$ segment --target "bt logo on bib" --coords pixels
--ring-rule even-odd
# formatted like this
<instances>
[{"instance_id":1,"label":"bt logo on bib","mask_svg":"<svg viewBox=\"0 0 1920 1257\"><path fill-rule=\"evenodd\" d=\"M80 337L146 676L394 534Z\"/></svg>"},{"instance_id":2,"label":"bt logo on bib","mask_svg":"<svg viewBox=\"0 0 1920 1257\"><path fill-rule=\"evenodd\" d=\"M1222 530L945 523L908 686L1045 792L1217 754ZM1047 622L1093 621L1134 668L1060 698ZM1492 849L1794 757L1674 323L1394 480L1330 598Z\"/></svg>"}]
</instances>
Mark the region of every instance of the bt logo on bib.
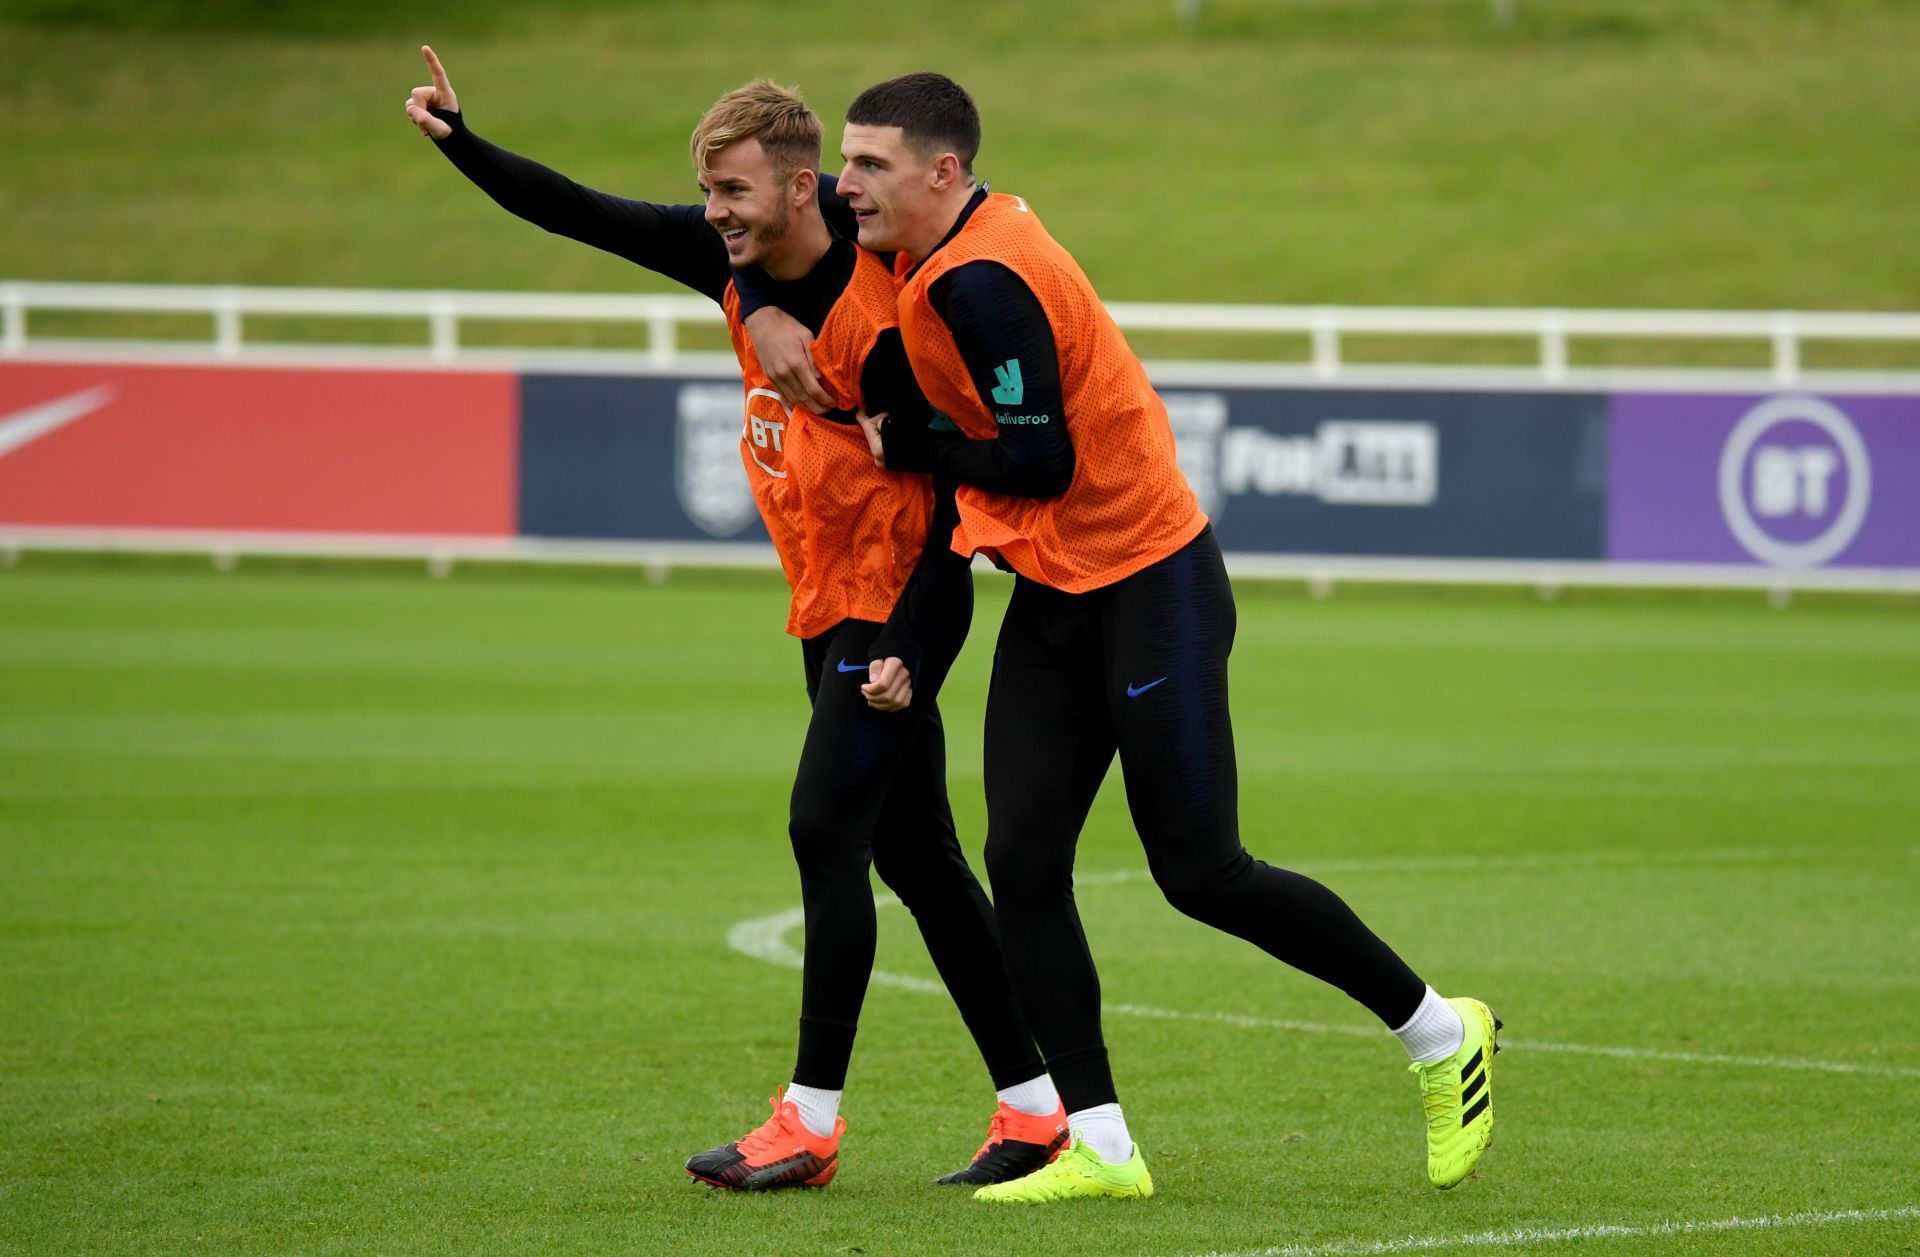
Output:
<instances>
[{"instance_id":1,"label":"bt logo on bib","mask_svg":"<svg viewBox=\"0 0 1920 1257\"><path fill-rule=\"evenodd\" d=\"M1781 567L1814 567L1838 555L1855 538L1865 518L1871 495L1871 470L1866 448L1852 422L1833 404L1815 397L1792 396L1771 399L1754 408L1735 425L1722 450L1718 480L1720 506L1729 529L1747 551L1764 562Z\"/></svg>"},{"instance_id":2,"label":"bt logo on bib","mask_svg":"<svg viewBox=\"0 0 1920 1257\"><path fill-rule=\"evenodd\" d=\"M747 392L747 408L741 437L753 462L770 477L785 479L785 434L792 418L792 411L777 393L770 389L756 387Z\"/></svg>"}]
</instances>

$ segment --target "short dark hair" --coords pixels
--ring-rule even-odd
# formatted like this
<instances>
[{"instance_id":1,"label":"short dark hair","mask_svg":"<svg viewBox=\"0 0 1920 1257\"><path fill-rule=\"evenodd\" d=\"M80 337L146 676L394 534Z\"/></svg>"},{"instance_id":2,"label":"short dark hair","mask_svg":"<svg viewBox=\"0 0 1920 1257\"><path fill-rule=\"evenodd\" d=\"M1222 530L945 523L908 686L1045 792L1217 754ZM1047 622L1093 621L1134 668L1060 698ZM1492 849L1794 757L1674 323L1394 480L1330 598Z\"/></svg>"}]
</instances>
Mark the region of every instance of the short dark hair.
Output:
<instances>
[{"instance_id":1,"label":"short dark hair","mask_svg":"<svg viewBox=\"0 0 1920 1257\"><path fill-rule=\"evenodd\" d=\"M934 72L915 72L871 86L856 97L847 110L846 121L851 124L901 127L905 141L925 158L950 150L957 156L967 174L972 175L972 163L980 148L981 126L978 111L969 93L952 79Z\"/></svg>"}]
</instances>

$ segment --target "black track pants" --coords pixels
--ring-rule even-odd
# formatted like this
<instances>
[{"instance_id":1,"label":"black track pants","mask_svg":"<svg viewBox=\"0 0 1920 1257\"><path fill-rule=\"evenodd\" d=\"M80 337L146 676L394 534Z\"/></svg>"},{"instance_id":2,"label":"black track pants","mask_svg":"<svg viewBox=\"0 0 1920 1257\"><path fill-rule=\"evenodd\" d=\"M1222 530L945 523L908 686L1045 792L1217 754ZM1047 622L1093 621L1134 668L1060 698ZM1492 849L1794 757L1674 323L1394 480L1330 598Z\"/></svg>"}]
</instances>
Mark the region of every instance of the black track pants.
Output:
<instances>
[{"instance_id":1,"label":"black track pants","mask_svg":"<svg viewBox=\"0 0 1920 1257\"><path fill-rule=\"evenodd\" d=\"M912 913L934 962L1000 1089L1037 1076L1044 1069L1005 970L991 906L960 849L946 793L944 734L934 697L965 635L966 624L955 625L952 641L926 643L921 676L914 677L914 703L903 713L880 713L869 707L859 687L868 679L869 646L883 626L851 619L804 643L807 685L813 708L791 799L790 835L801 881L806 923L799 1049L793 1080L803 1086L842 1089L874 960L876 934L869 866Z\"/></svg>"},{"instance_id":2,"label":"black track pants","mask_svg":"<svg viewBox=\"0 0 1920 1257\"><path fill-rule=\"evenodd\" d=\"M1054 1080L1071 1112L1117 1099L1100 1028L1100 985L1077 913L1071 880L1075 848L1084 819L1116 751L1120 757L1131 814L1158 886L1177 910L1261 947L1276 958L1342 989L1393 1027L1412 1017L1425 985L1335 894L1310 878L1259 862L1243 847L1238 829L1236 767L1228 704L1227 665L1235 631L1235 605L1217 543L1209 529L1175 554L1106 588L1073 596L1019 577L1000 633L986 720L987 864L1010 970Z\"/></svg>"}]
</instances>

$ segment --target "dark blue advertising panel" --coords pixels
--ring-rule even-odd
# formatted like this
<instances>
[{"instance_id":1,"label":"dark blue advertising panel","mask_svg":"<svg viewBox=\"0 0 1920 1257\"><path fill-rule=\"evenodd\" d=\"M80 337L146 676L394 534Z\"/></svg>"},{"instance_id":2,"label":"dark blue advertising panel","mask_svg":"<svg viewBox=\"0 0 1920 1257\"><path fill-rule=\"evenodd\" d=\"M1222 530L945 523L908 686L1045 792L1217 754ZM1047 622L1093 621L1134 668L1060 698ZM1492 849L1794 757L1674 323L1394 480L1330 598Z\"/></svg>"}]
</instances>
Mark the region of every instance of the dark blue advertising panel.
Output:
<instances>
[{"instance_id":1,"label":"dark blue advertising panel","mask_svg":"<svg viewBox=\"0 0 1920 1257\"><path fill-rule=\"evenodd\" d=\"M552 538L767 542L739 457L744 405L740 380L527 374L521 380L519 519L523 535Z\"/></svg>"},{"instance_id":2,"label":"dark blue advertising panel","mask_svg":"<svg viewBox=\"0 0 1920 1257\"><path fill-rule=\"evenodd\" d=\"M1388 390L1163 387L1183 469L1213 520L1224 550L1242 552L1506 559L1599 559L1604 550L1608 455L1608 399L1599 394Z\"/></svg>"}]
</instances>

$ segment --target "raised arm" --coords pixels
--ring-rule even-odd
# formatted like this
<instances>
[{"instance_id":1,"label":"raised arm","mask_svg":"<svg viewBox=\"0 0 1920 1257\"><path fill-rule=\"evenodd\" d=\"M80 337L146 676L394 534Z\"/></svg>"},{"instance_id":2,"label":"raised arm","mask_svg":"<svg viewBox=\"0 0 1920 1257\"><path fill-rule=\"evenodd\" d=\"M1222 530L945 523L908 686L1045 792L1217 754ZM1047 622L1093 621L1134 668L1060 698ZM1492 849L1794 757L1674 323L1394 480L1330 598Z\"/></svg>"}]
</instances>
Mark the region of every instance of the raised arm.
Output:
<instances>
[{"instance_id":1,"label":"raised arm","mask_svg":"<svg viewBox=\"0 0 1920 1257\"><path fill-rule=\"evenodd\" d=\"M1062 495L1072 483L1076 455L1068 428L1056 345L1046 311L1022 279L1000 263L981 260L957 267L934 282L930 294L935 309L947 324L981 398L989 403L997 425L997 439L971 440L959 433L922 425L883 423L879 432L885 466L895 471L924 471L952 481L1010 495L1041 498Z\"/></svg>"},{"instance_id":2,"label":"raised arm","mask_svg":"<svg viewBox=\"0 0 1920 1257\"><path fill-rule=\"evenodd\" d=\"M430 46L422 49L434 83L413 89L405 105L408 117L460 171L506 210L548 231L615 254L720 301L731 278L724 242L704 220L704 208L698 204L664 205L618 197L579 184L542 165L493 145L468 129L445 70Z\"/></svg>"}]
</instances>

